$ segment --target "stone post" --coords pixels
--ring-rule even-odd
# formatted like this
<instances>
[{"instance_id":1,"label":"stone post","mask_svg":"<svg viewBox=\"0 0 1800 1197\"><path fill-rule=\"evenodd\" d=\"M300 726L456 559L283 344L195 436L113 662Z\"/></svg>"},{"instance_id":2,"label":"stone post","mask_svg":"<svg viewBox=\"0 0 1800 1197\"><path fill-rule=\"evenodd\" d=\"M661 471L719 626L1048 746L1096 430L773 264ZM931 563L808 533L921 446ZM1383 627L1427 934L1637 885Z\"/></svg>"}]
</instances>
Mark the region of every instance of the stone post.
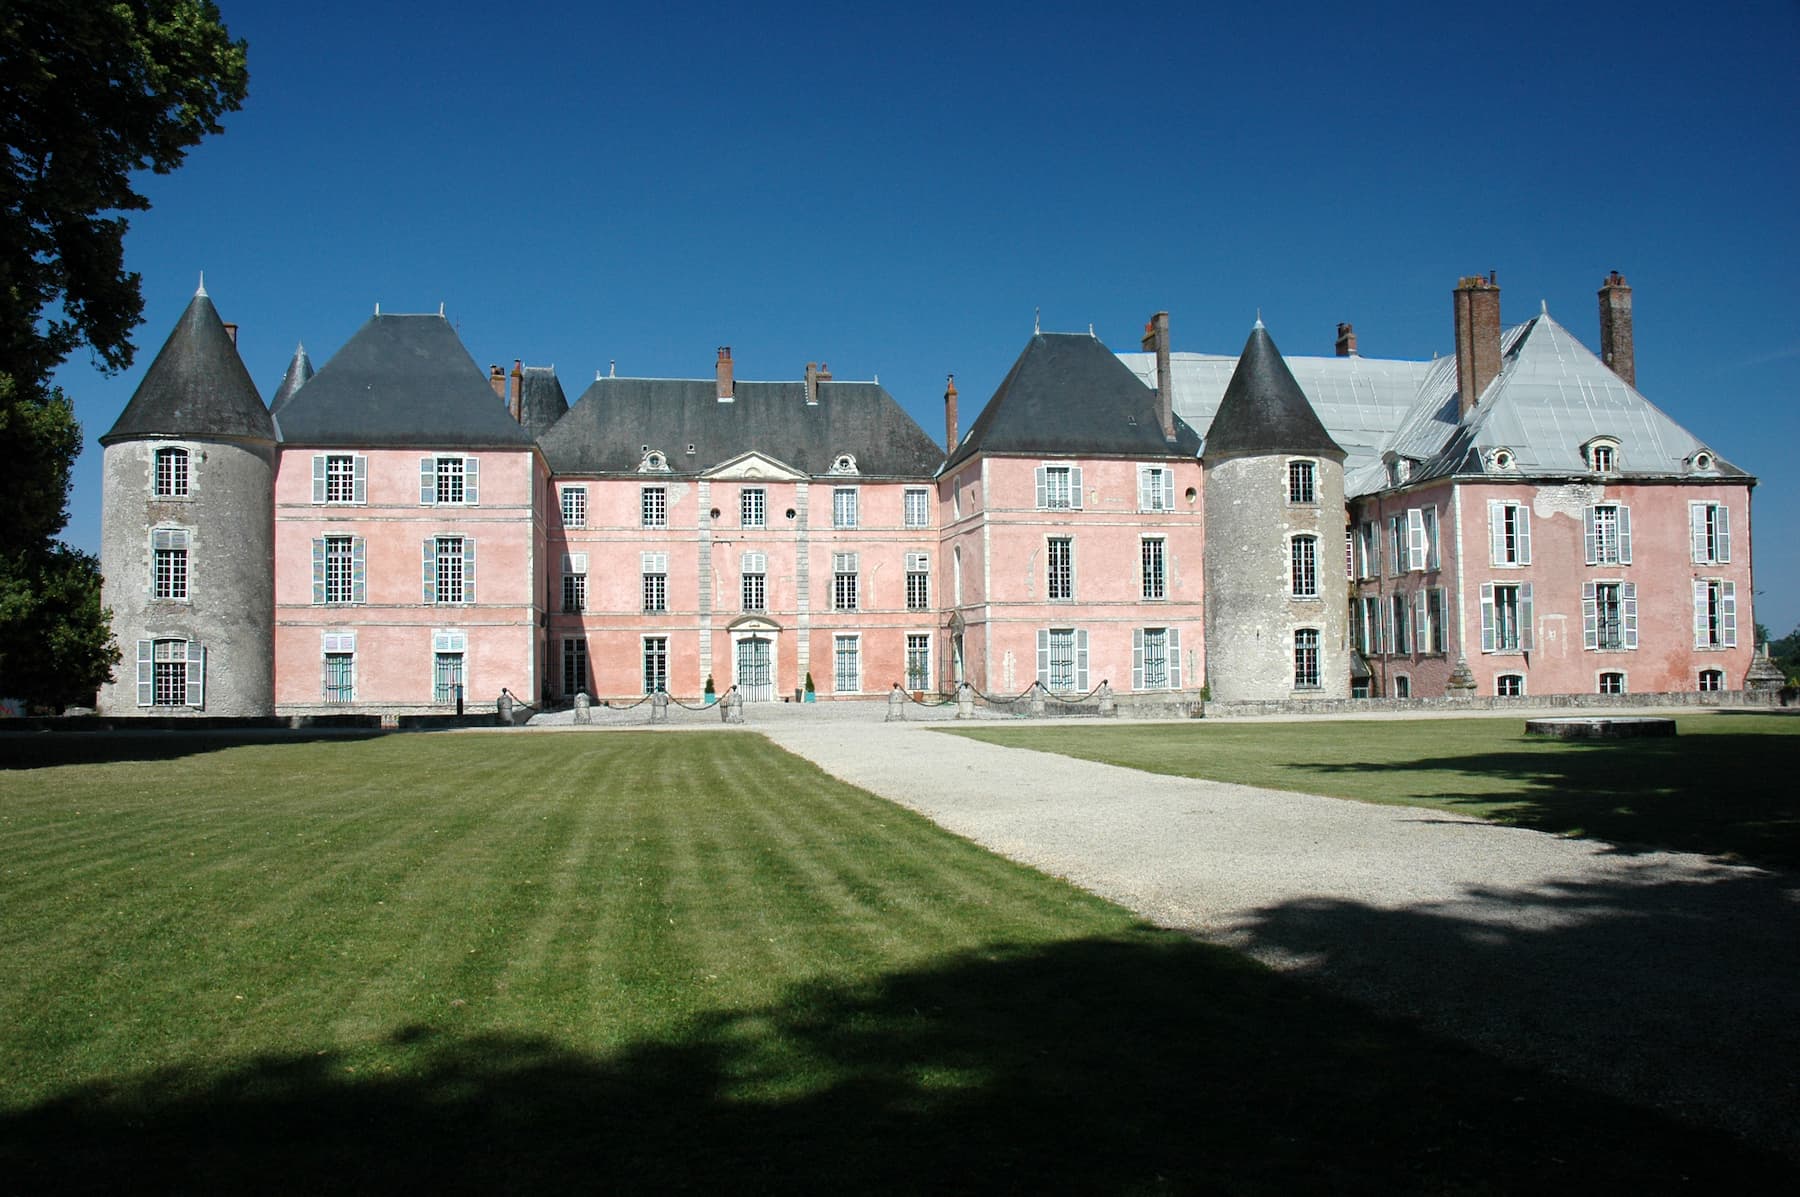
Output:
<instances>
[{"instance_id":1,"label":"stone post","mask_svg":"<svg viewBox=\"0 0 1800 1197\"><path fill-rule=\"evenodd\" d=\"M958 683L956 695L956 704L957 708L955 718L959 720L972 719L974 715L974 703L972 686L966 681Z\"/></svg>"},{"instance_id":2,"label":"stone post","mask_svg":"<svg viewBox=\"0 0 1800 1197\"><path fill-rule=\"evenodd\" d=\"M590 700L586 692L577 692L574 701L574 707L573 722L577 724L587 724L591 722L590 709Z\"/></svg>"},{"instance_id":3,"label":"stone post","mask_svg":"<svg viewBox=\"0 0 1800 1197\"><path fill-rule=\"evenodd\" d=\"M509 691L503 688L496 702L496 710L497 722L503 726L511 726L513 721L514 700Z\"/></svg>"},{"instance_id":4,"label":"stone post","mask_svg":"<svg viewBox=\"0 0 1800 1197\"><path fill-rule=\"evenodd\" d=\"M899 684L895 683L889 694L886 714L884 722L904 721L907 697Z\"/></svg>"},{"instance_id":5,"label":"stone post","mask_svg":"<svg viewBox=\"0 0 1800 1197\"><path fill-rule=\"evenodd\" d=\"M666 722L668 718L668 706L671 700L665 690L658 689L651 698L651 720L652 724Z\"/></svg>"},{"instance_id":6,"label":"stone post","mask_svg":"<svg viewBox=\"0 0 1800 1197\"><path fill-rule=\"evenodd\" d=\"M1045 689L1041 683L1034 682L1029 692L1028 711L1031 718L1041 718L1045 716Z\"/></svg>"},{"instance_id":7,"label":"stone post","mask_svg":"<svg viewBox=\"0 0 1800 1197\"><path fill-rule=\"evenodd\" d=\"M736 685L732 685L718 701L722 722L728 724L740 724L744 723L743 704L744 700Z\"/></svg>"},{"instance_id":8,"label":"stone post","mask_svg":"<svg viewBox=\"0 0 1800 1197\"><path fill-rule=\"evenodd\" d=\"M1116 700L1108 682L1103 681L1097 693L1098 705L1098 714L1102 717L1116 717L1118 713Z\"/></svg>"},{"instance_id":9,"label":"stone post","mask_svg":"<svg viewBox=\"0 0 1800 1197\"><path fill-rule=\"evenodd\" d=\"M1455 665L1446 683L1447 696L1454 699L1472 699L1477 686L1465 657L1459 656Z\"/></svg>"}]
</instances>

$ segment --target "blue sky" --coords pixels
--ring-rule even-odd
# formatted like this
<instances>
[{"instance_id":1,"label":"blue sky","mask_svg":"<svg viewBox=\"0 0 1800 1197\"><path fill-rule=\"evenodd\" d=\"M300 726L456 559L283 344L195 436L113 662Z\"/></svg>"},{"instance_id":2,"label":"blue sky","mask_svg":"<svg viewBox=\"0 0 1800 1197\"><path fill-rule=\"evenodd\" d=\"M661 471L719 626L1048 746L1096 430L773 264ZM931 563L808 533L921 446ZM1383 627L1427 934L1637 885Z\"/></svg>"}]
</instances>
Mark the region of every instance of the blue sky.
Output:
<instances>
[{"instance_id":1,"label":"blue sky","mask_svg":"<svg viewBox=\"0 0 1800 1197\"><path fill-rule=\"evenodd\" d=\"M1329 354L1337 321L1354 321L1365 356L1428 357L1453 350L1450 291L1459 275L1498 270L1506 324L1548 309L1591 347L1597 342L1595 290L1611 268L1634 284L1638 387L1725 457L1755 474L1757 618L1782 634L1800 623L1800 479L1786 454L1800 445L1800 146L1793 64L1800 56L1800 8L1790 0L1743 4L1237 5L1222 13L1197 5L598 5L573 16L557 5L222 2L227 25L250 43L250 98L177 174L143 181L154 209L133 218L126 261L143 276L147 316L134 369L106 379L80 354L60 372L89 437L77 470L68 540L98 550L99 446L188 299L200 271L266 397L300 339L321 365L373 311L447 311L477 362L555 364L572 399L615 359L620 374L703 377L728 343L741 379L798 378L807 361L827 361L838 378L878 378L938 438L945 373L956 373L966 425L1025 343L1038 307L1047 330L1095 330L1113 349L1131 349L1152 310L1170 310L1176 349L1234 352L1259 311L1285 352Z\"/></svg>"}]
</instances>

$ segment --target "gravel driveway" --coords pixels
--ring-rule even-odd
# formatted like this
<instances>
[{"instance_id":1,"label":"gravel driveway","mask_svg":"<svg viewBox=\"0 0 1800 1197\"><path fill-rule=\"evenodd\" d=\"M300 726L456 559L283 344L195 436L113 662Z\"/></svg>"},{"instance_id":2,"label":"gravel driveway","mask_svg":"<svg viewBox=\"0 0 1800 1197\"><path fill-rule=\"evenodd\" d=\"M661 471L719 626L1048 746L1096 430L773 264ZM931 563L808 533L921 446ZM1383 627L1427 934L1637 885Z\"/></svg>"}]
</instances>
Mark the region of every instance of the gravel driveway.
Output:
<instances>
[{"instance_id":1,"label":"gravel driveway","mask_svg":"<svg viewBox=\"0 0 1800 1197\"><path fill-rule=\"evenodd\" d=\"M757 720L757 730L840 778L923 813L954 833L1129 907L1156 923L1245 951L1277 969L1302 973L1385 1011L1414 1015L1434 1029L1631 1098L1742 1133L1800 1160L1800 876L1717 864L1688 853L1642 852L1487 824L1451 815L1163 776L970 741L914 724L873 722L857 720Z\"/></svg>"}]
</instances>

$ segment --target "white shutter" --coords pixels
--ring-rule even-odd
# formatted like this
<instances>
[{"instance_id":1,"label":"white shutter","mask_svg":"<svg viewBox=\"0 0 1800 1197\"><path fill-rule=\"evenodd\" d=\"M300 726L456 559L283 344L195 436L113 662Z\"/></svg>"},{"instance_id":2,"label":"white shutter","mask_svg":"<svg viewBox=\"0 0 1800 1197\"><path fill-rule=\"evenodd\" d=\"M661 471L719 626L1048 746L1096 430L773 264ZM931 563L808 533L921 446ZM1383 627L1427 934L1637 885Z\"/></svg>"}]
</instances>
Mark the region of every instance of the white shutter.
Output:
<instances>
[{"instance_id":1,"label":"white shutter","mask_svg":"<svg viewBox=\"0 0 1800 1197\"><path fill-rule=\"evenodd\" d=\"M1132 687L1133 691L1142 691L1145 687L1145 629L1133 628Z\"/></svg>"},{"instance_id":2,"label":"white shutter","mask_svg":"<svg viewBox=\"0 0 1800 1197\"><path fill-rule=\"evenodd\" d=\"M1178 628L1170 627L1165 632L1166 639L1167 665L1169 685L1171 689L1181 690L1181 654Z\"/></svg>"},{"instance_id":3,"label":"white shutter","mask_svg":"<svg viewBox=\"0 0 1800 1197\"><path fill-rule=\"evenodd\" d=\"M312 503L317 504L325 503L327 499L326 476L326 456L321 454L314 454L312 458Z\"/></svg>"},{"instance_id":4,"label":"white shutter","mask_svg":"<svg viewBox=\"0 0 1800 1197\"><path fill-rule=\"evenodd\" d=\"M436 458L423 456L420 460L420 504L425 505L434 505L436 501Z\"/></svg>"},{"instance_id":5,"label":"white shutter","mask_svg":"<svg viewBox=\"0 0 1800 1197\"><path fill-rule=\"evenodd\" d=\"M1708 606L1709 584L1706 580L1696 579L1693 584L1693 603L1694 647L1699 648L1708 646Z\"/></svg>"},{"instance_id":6,"label":"white shutter","mask_svg":"<svg viewBox=\"0 0 1800 1197\"><path fill-rule=\"evenodd\" d=\"M1047 467L1040 466L1035 468L1036 507L1041 510L1047 507L1048 501L1046 475Z\"/></svg>"},{"instance_id":7,"label":"white shutter","mask_svg":"<svg viewBox=\"0 0 1800 1197\"><path fill-rule=\"evenodd\" d=\"M1428 599L1428 593L1423 590L1414 593L1413 597L1415 630L1414 649L1415 653L1423 655L1430 651L1430 635Z\"/></svg>"},{"instance_id":8,"label":"white shutter","mask_svg":"<svg viewBox=\"0 0 1800 1197\"><path fill-rule=\"evenodd\" d=\"M462 602L472 604L476 602L476 543L474 537L463 537L464 578Z\"/></svg>"},{"instance_id":9,"label":"white shutter","mask_svg":"<svg viewBox=\"0 0 1800 1197\"><path fill-rule=\"evenodd\" d=\"M425 537L422 543L422 601L427 604L436 603L436 537Z\"/></svg>"},{"instance_id":10,"label":"white shutter","mask_svg":"<svg viewBox=\"0 0 1800 1197\"><path fill-rule=\"evenodd\" d=\"M1723 503L1713 507L1715 519L1715 546L1718 563L1729 563L1731 559L1730 552L1730 533L1729 510Z\"/></svg>"},{"instance_id":11,"label":"white shutter","mask_svg":"<svg viewBox=\"0 0 1800 1197\"><path fill-rule=\"evenodd\" d=\"M1158 471L1162 485L1162 510L1169 511L1174 511L1174 480L1172 468L1164 468Z\"/></svg>"},{"instance_id":12,"label":"white shutter","mask_svg":"<svg viewBox=\"0 0 1800 1197\"><path fill-rule=\"evenodd\" d=\"M1088 632L1084 629L1078 629L1074 632L1076 656L1076 691L1085 695L1089 688L1088 672L1089 664Z\"/></svg>"},{"instance_id":13,"label":"white shutter","mask_svg":"<svg viewBox=\"0 0 1800 1197\"><path fill-rule=\"evenodd\" d=\"M367 500L367 457L359 454L354 457L353 464L353 502L357 504L365 504Z\"/></svg>"},{"instance_id":14,"label":"white shutter","mask_svg":"<svg viewBox=\"0 0 1800 1197\"><path fill-rule=\"evenodd\" d=\"M1638 646L1638 618L1636 588L1635 583L1626 582L1621 585L1621 599L1624 648L1635 650Z\"/></svg>"},{"instance_id":15,"label":"white shutter","mask_svg":"<svg viewBox=\"0 0 1800 1197\"><path fill-rule=\"evenodd\" d=\"M1692 563L1705 563L1707 559L1708 544L1707 527L1707 505L1702 503L1689 503L1690 525L1691 559Z\"/></svg>"},{"instance_id":16,"label":"white shutter","mask_svg":"<svg viewBox=\"0 0 1800 1197\"><path fill-rule=\"evenodd\" d=\"M1408 535L1408 570L1419 571L1424 570L1426 563L1426 541L1422 509L1408 509L1406 514Z\"/></svg>"},{"instance_id":17,"label":"white shutter","mask_svg":"<svg viewBox=\"0 0 1800 1197\"><path fill-rule=\"evenodd\" d=\"M479 462L478 458L471 456L464 459L464 502L469 505L479 505Z\"/></svg>"},{"instance_id":18,"label":"white shutter","mask_svg":"<svg viewBox=\"0 0 1800 1197\"><path fill-rule=\"evenodd\" d=\"M1497 565L1506 563L1504 513L1504 506L1499 500L1490 500L1488 504L1490 521L1490 547L1491 563Z\"/></svg>"},{"instance_id":19,"label":"white shutter","mask_svg":"<svg viewBox=\"0 0 1800 1197\"><path fill-rule=\"evenodd\" d=\"M1590 505L1583 509L1585 563L1591 565L1598 564L1598 544L1596 508Z\"/></svg>"},{"instance_id":20,"label":"white shutter","mask_svg":"<svg viewBox=\"0 0 1800 1197\"><path fill-rule=\"evenodd\" d=\"M354 537L352 544L352 601L359 604L366 602L366 539L362 537Z\"/></svg>"},{"instance_id":21,"label":"white shutter","mask_svg":"<svg viewBox=\"0 0 1800 1197\"><path fill-rule=\"evenodd\" d=\"M1598 649L1598 632L1597 585L1592 582L1585 582L1582 587L1583 640L1585 649Z\"/></svg>"},{"instance_id":22,"label":"white shutter","mask_svg":"<svg viewBox=\"0 0 1800 1197\"><path fill-rule=\"evenodd\" d=\"M1617 507L1617 527L1619 558L1621 564L1630 564L1632 560L1630 508L1622 504Z\"/></svg>"},{"instance_id":23,"label":"white shutter","mask_svg":"<svg viewBox=\"0 0 1800 1197\"><path fill-rule=\"evenodd\" d=\"M1531 560L1530 541L1530 509L1522 504L1516 505L1517 517L1517 530L1518 564L1529 564Z\"/></svg>"},{"instance_id":24,"label":"white shutter","mask_svg":"<svg viewBox=\"0 0 1800 1197\"><path fill-rule=\"evenodd\" d=\"M142 707L153 706L154 698L154 641L145 639L137 641L137 694L136 705Z\"/></svg>"},{"instance_id":25,"label":"white shutter","mask_svg":"<svg viewBox=\"0 0 1800 1197\"><path fill-rule=\"evenodd\" d=\"M1157 480L1152 467L1140 464L1137 468L1139 511L1154 510L1157 486Z\"/></svg>"},{"instance_id":26,"label":"white shutter","mask_svg":"<svg viewBox=\"0 0 1800 1197\"><path fill-rule=\"evenodd\" d=\"M1735 604L1735 583L1731 581L1720 582L1721 592L1721 618L1724 647L1736 647L1737 640Z\"/></svg>"},{"instance_id":27,"label":"white shutter","mask_svg":"<svg viewBox=\"0 0 1800 1197\"><path fill-rule=\"evenodd\" d=\"M1520 647L1526 654L1534 650L1534 619L1533 588L1531 583L1525 583L1519 587L1520 635Z\"/></svg>"},{"instance_id":28,"label":"white shutter","mask_svg":"<svg viewBox=\"0 0 1800 1197\"><path fill-rule=\"evenodd\" d=\"M1079 592L1077 585L1075 541L1072 536L1068 540L1069 582L1069 599L1074 600Z\"/></svg>"},{"instance_id":29,"label":"white shutter","mask_svg":"<svg viewBox=\"0 0 1800 1197\"><path fill-rule=\"evenodd\" d=\"M1493 583L1484 583L1481 587L1481 650L1486 653L1496 652L1496 621L1494 587Z\"/></svg>"},{"instance_id":30,"label":"white shutter","mask_svg":"<svg viewBox=\"0 0 1800 1197\"><path fill-rule=\"evenodd\" d=\"M205 680L205 650L199 642L190 640L186 646L186 706L197 708L204 708Z\"/></svg>"},{"instance_id":31,"label":"white shutter","mask_svg":"<svg viewBox=\"0 0 1800 1197\"><path fill-rule=\"evenodd\" d=\"M1071 467L1069 471L1070 493L1070 507L1079 510L1083 505L1083 494L1082 471L1081 467Z\"/></svg>"},{"instance_id":32,"label":"white shutter","mask_svg":"<svg viewBox=\"0 0 1800 1197\"><path fill-rule=\"evenodd\" d=\"M1047 629L1038 629L1037 634L1037 683L1047 689L1049 685L1049 640L1050 634Z\"/></svg>"},{"instance_id":33,"label":"white shutter","mask_svg":"<svg viewBox=\"0 0 1800 1197\"><path fill-rule=\"evenodd\" d=\"M315 606L325 604L327 595L326 584L326 541L324 537L312 538L312 601Z\"/></svg>"}]
</instances>

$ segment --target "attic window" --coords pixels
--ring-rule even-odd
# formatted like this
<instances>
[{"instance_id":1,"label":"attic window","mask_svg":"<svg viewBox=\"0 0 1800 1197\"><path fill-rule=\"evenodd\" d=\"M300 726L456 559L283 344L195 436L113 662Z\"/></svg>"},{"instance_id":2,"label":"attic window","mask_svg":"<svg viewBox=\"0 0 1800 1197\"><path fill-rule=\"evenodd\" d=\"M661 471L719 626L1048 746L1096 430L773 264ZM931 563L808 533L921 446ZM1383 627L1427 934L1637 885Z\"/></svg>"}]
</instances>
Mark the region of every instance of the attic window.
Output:
<instances>
[{"instance_id":1,"label":"attic window","mask_svg":"<svg viewBox=\"0 0 1800 1197\"><path fill-rule=\"evenodd\" d=\"M1409 458L1396 456L1388 464L1389 484L1395 486L1403 485L1410 480L1412 473L1413 461Z\"/></svg>"},{"instance_id":2,"label":"attic window","mask_svg":"<svg viewBox=\"0 0 1800 1197\"><path fill-rule=\"evenodd\" d=\"M1715 460L1712 454L1706 450L1700 450L1691 457L1691 466L1693 470L1702 472L1714 470Z\"/></svg>"},{"instance_id":3,"label":"attic window","mask_svg":"<svg viewBox=\"0 0 1800 1197\"><path fill-rule=\"evenodd\" d=\"M1619 442L1613 437L1597 437L1582 446L1583 457L1588 469L1596 473L1608 474L1617 472L1619 467Z\"/></svg>"},{"instance_id":4,"label":"attic window","mask_svg":"<svg viewBox=\"0 0 1800 1197\"><path fill-rule=\"evenodd\" d=\"M1497 448L1491 452L1489 460L1491 468L1497 471L1510 471L1516 469L1516 459L1513 451L1508 448Z\"/></svg>"},{"instance_id":5,"label":"attic window","mask_svg":"<svg viewBox=\"0 0 1800 1197\"><path fill-rule=\"evenodd\" d=\"M660 451L646 449L639 467L639 472L668 472L669 468L665 454Z\"/></svg>"},{"instance_id":6,"label":"attic window","mask_svg":"<svg viewBox=\"0 0 1800 1197\"><path fill-rule=\"evenodd\" d=\"M852 454L840 454L833 460L829 473L834 474L854 474L858 472L856 460Z\"/></svg>"}]
</instances>

